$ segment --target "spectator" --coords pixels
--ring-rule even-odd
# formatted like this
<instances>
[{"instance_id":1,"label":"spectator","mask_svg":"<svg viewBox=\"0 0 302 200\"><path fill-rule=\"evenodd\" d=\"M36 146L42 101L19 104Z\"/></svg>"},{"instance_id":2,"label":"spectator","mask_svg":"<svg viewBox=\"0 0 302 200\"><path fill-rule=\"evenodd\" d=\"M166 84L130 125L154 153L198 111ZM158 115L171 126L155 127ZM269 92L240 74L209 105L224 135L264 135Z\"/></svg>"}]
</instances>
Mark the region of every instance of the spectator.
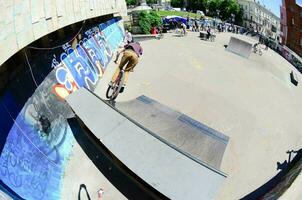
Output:
<instances>
[{"instance_id":1,"label":"spectator","mask_svg":"<svg viewBox=\"0 0 302 200\"><path fill-rule=\"evenodd\" d=\"M151 29L151 31L150 31L152 35L156 35L160 32L158 30L154 25Z\"/></svg>"},{"instance_id":2,"label":"spectator","mask_svg":"<svg viewBox=\"0 0 302 200\"><path fill-rule=\"evenodd\" d=\"M132 41L133 43L133 38L131 33L126 29L125 34L124 42L127 44L131 43Z\"/></svg>"},{"instance_id":3,"label":"spectator","mask_svg":"<svg viewBox=\"0 0 302 200\"><path fill-rule=\"evenodd\" d=\"M199 26L197 20L194 21L195 27L195 32L198 32L199 30Z\"/></svg>"}]
</instances>

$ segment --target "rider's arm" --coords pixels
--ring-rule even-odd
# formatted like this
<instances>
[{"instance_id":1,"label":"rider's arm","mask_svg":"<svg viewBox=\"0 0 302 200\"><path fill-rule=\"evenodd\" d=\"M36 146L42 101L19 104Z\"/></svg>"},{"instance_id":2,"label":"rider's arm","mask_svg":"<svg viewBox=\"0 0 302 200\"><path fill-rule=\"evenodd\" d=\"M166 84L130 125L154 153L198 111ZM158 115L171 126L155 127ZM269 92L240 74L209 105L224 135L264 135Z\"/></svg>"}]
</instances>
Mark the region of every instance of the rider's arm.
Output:
<instances>
[{"instance_id":1,"label":"rider's arm","mask_svg":"<svg viewBox=\"0 0 302 200\"><path fill-rule=\"evenodd\" d=\"M121 53L123 53L125 50L125 48L121 48L123 49L117 51L116 59L114 61L116 64L118 60Z\"/></svg>"}]
</instances>

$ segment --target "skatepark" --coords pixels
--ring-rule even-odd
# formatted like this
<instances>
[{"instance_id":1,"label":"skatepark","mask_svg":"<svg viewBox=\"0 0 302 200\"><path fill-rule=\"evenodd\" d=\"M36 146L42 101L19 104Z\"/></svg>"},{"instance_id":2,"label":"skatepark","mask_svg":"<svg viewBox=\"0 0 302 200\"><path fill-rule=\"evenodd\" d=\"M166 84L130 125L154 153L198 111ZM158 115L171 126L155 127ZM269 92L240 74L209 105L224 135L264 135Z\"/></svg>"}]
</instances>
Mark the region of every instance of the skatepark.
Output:
<instances>
[{"instance_id":1,"label":"skatepark","mask_svg":"<svg viewBox=\"0 0 302 200\"><path fill-rule=\"evenodd\" d=\"M99 9L91 9L94 5L88 5L82 9L75 2L72 13L80 18L64 18L63 10L58 10L59 15L46 20L58 19L58 24L52 20L54 28L45 32L42 18L33 15L28 25L34 27L33 38L23 37L22 27L16 26L21 33L14 33L9 40L0 40L7 48L1 50L1 82L0 115L1 119L0 134L0 199L161 199L301 199L301 131L301 106L302 102L301 75L290 63L271 49L263 50L263 55L252 53L252 47L258 40L248 36L230 33L217 33L214 42L200 40L198 32L189 32L185 37L178 37L173 33L167 33L159 40L149 36L140 41L144 51L138 64L130 75L125 91L118 96L115 102L106 101L105 94L110 80L117 66L112 60L124 36L123 18L114 15L126 8L124 2L110 1L110 6L98 13ZM292 83L290 73L296 78L298 85ZM28 12L19 15L27 20ZM76 15L80 11L87 14ZM14 36L17 43L11 42Z\"/></svg>"},{"instance_id":2,"label":"skatepark","mask_svg":"<svg viewBox=\"0 0 302 200\"><path fill-rule=\"evenodd\" d=\"M293 68L286 60L271 50L265 51L262 57L253 53L247 58L226 50L223 45L228 43L232 35L250 43L257 42L250 37L225 33L217 35L216 42L210 42L199 40L197 33L190 33L187 37L182 38L174 37L172 33L161 40L148 40L140 42L144 49L144 54L134 72L130 74L129 83L124 93L119 95L116 104L116 108L141 125L156 133L165 131L171 134L170 139L167 134L159 136L170 142L184 148L188 152L201 160L214 166L226 174L226 178L216 187L215 199L239 199L252 192L277 174L277 162L282 162L288 158L287 151L299 149L300 140L299 133L299 122L302 118L297 113L302 95L300 86L296 87L291 83L289 74ZM167 128L167 116L160 116L164 113L170 113L169 116L174 116L171 112L182 113L222 133L225 137L229 138L225 149L220 156L221 163L214 165L213 161L218 155L213 149L207 152L208 158L196 155L203 150L198 147L205 146L195 141L190 140L191 136L187 130L187 135L175 136L174 132L179 128ZM94 93L101 98L105 98L106 89L115 68L112 62L98 85ZM156 100L156 106L160 105L156 112L149 106L141 107L138 100L142 94Z\"/></svg>"}]
</instances>

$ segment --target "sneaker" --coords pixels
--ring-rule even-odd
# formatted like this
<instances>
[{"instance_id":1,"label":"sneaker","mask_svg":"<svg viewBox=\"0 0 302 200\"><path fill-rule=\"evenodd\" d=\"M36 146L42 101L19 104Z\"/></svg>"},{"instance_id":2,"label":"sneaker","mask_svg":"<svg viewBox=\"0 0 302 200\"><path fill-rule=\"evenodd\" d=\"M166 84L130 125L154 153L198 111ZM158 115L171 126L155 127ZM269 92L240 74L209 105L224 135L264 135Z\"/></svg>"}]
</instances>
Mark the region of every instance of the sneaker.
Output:
<instances>
[{"instance_id":1,"label":"sneaker","mask_svg":"<svg viewBox=\"0 0 302 200\"><path fill-rule=\"evenodd\" d=\"M123 93L125 86L126 85L123 85L120 90L119 93Z\"/></svg>"}]
</instances>

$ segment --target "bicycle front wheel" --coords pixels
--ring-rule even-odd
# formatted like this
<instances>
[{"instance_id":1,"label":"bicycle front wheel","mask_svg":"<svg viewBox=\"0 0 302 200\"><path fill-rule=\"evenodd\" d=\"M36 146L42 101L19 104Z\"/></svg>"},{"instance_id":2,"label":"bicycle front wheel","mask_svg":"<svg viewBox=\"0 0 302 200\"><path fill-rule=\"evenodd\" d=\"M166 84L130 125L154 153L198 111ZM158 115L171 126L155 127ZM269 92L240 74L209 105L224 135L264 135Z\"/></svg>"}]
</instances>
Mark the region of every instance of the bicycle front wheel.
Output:
<instances>
[{"instance_id":1,"label":"bicycle front wheel","mask_svg":"<svg viewBox=\"0 0 302 200\"><path fill-rule=\"evenodd\" d=\"M259 50L259 55L262 56L262 52L263 51Z\"/></svg>"},{"instance_id":2,"label":"bicycle front wheel","mask_svg":"<svg viewBox=\"0 0 302 200\"><path fill-rule=\"evenodd\" d=\"M113 91L113 87L109 86L108 87L106 93L106 97L107 99L111 99L111 98Z\"/></svg>"},{"instance_id":3,"label":"bicycle front wheel","mask_svg":"<svg viewBox=\"0 0 302 200\"><path fill-rule=\"evenodd\" d=\"M117 79L113 84L112 86L109 86L106 92L106 97L111 100L115 100L117 97L123 85L124 81L124 72L121 71L118 77L117 78Z\"/></svg>"}]
</instances>

